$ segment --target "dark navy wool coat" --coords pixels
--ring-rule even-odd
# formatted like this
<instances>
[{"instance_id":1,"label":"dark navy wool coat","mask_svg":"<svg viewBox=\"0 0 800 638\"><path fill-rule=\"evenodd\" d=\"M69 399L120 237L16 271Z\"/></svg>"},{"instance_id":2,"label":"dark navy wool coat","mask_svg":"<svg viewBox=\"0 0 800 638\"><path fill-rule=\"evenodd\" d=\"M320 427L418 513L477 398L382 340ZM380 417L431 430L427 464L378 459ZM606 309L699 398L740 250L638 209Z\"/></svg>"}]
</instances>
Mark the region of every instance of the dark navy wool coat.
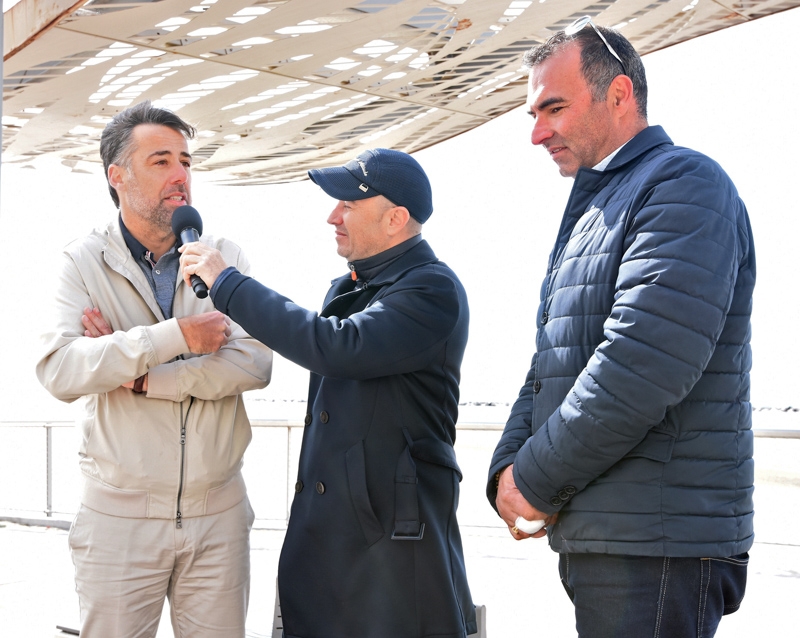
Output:
<instances>
[{"instance_id":1,"label":"dark navy wool coat","mask_svg":"<svg viewBox=\"0 0 800 638\"><path fill-rule=\"evenodd\" d=\"M748 215L730 179L716 163L699 153L675 146L660 127L648 127L624 146L603 172L582 168L576 177L542 287L537 322L537 353L495 452L486 493L493 506L496 497L495 472L513 463L514 482L531 505L548 514L559 512L559 521L548 531L552 549L565 552L687 557L728 557L748 551L753 541L753 443L749 394L751 304L755 278L755 257Z\"/></svg>"},{"instance_id":2,"label":"dark navy wool coat","mask_svg":"<svg viewBox=\"0 0 800 638\"><path fill-rule=\"evenodd\" d=\"M456 512L461 474L454 454L460 370L468 332L468 307L465 291L454 273L436 257L426 242L421 240L357 291L349 275L334 281L321 314L304 309L253 280L234 272L212 293L215 305L252 335L288 359L312 371L308 411L291 514L279 566L279 587L286 638L461 638L476 631L475 614L468 587Z\"/></svg>"}]
</instances>

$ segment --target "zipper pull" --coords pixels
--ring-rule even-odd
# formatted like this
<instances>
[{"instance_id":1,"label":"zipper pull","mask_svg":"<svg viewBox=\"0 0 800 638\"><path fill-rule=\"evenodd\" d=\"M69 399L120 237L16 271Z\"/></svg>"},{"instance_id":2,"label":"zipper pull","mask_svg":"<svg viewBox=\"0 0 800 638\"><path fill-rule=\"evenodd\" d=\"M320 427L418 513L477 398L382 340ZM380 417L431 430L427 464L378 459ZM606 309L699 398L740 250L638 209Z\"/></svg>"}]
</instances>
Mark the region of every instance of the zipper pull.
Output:
<instances>
[{"instance_id":1,"label":"zipper pull","mask_svg":"<svg viewBox=\"0 0 800 638\"><path fill-rule=\"evenodd\" d=\"M358 277L356 271L355 272L355 267L353 263L348 263L348 267L350 268L351 272L351 278L353 281L357 281Z\"/></svg>"},{"instance_id":2,"label":"zipper pull","mask_svg":"<svg viewBox=\"0 0 800 638\"><path fill-rule=\"evenodd\" d=\"M176 524L176 528L181 530L182 526L182 515L180 511L178 511L177 513Z\"/></svg>"}]
</instances>

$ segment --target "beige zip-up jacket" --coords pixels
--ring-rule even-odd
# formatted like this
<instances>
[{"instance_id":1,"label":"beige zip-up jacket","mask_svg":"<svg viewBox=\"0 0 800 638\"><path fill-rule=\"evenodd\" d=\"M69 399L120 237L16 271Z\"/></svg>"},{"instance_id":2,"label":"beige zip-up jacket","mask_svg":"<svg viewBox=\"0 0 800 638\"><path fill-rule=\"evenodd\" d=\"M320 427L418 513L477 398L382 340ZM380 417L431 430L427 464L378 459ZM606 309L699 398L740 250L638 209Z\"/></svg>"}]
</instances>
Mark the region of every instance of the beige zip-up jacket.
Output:
<instances>
[{"instance_id":1,"label":"beige zip-up jacket","mask_svg":"<svg viewBox=\"0 0 800 638\"><path fill-rule=\"evenodd\" d=\"M124 517L177 519L224 511L243 500L246 490L241 474L242 458L252 436L242 397L244 391L266 387L271 377L272 351L232 323L229 343L212 355L191 355L176 319L214 310L211 298L199 299L182 280L177 281L172 318L165 320L147 279L130 254L117 221L67 245L54 297L53 329L43 335L45 351L35 370L41 383L55 398L67 402L86 397L79 463L85 479L81 504L104 513ZM98 307L114 332L98 338L85 337L81 317L85 307ZM227 263L246 273L250 266L240 248L227 240L204 237L200 240L220 250ZM148 393L139 395L120 385L148 373Z\"/></svg>"}]
</instances>

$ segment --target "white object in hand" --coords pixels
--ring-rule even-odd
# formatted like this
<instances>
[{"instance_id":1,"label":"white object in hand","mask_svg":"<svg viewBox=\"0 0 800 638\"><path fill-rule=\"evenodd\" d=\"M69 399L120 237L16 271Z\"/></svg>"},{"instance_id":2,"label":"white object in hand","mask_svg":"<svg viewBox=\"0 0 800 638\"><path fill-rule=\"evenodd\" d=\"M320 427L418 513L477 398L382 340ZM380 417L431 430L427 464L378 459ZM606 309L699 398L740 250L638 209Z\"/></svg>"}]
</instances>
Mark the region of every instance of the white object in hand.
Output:
<instances>
[{"instance_id":1,"label":"white object in hand","mask_svg":"<svg viewBox=\"0 0 800 638\"><path fill-rule=\"evenodd\" d=\"M531 521L519 516L514 523L519 530L527 534L533 534L542 529L545 525L545 520L535 520Z\"/></svg>"}]
</instances>

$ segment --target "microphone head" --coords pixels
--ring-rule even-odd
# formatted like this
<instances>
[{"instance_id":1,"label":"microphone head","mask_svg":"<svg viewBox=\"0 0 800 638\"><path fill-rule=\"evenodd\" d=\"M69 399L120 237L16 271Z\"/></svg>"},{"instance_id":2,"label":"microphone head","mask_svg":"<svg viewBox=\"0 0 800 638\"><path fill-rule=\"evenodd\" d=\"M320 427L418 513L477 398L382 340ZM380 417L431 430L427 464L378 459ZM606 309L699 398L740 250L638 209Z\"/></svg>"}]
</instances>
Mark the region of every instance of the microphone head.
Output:
<instances>
[{"instance_id":1,"label":"microphone head","mask_svg":"<svg viewBox=\"0 0 800 638\"><path fill-rule=\"evenodd\" d=\"M199 212L193 207L189 205L183 205L175 209L171 220L172 230L175 236L179 237L182 231L187 228L193 228L197 231L198 236L202 235L203 229L203 224Z\"/></svg>"}]
</instances>

